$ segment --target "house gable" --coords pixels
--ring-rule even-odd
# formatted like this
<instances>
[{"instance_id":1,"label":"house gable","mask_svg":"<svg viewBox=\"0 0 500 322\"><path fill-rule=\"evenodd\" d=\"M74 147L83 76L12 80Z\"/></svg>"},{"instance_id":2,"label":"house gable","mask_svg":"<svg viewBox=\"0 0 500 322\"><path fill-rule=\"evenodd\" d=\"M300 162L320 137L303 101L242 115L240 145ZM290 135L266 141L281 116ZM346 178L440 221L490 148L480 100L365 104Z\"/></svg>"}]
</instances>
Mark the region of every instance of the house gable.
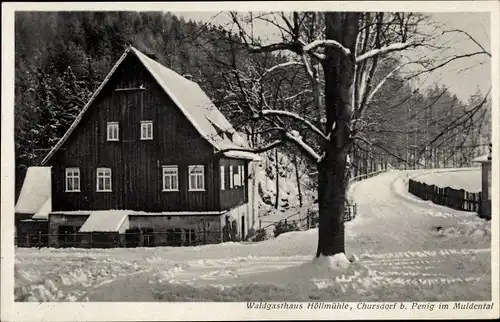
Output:
<instances>
[{"instance_id":1,"label":"house gable","mask_svg":"<svg viewBox=\"0 0 500 322\"><path fill-rule=\"evenodd\" d=\"M62 147L82 121L88 111L95 101L102 97L101 92L106 90L107 85L128 57L135 56L146 69L150 75L175 104L203 138L204 138L217 150L227 150L233 148L239 149L248 147L244 139L242 139L223 115L213 104L208 97L197 84L181 76L145 55L133 47L128 47L116 63L65 134L42 161L42 165L47 163L60 148ZM235 155L231 155L231 157L253 160L259 160L258 156L248 152ZM220 135L221 130L225 133L229 133L232 140L225 135Z\"/></svg>"},{"instance_id":2,"label":"house gable","mask_svg":"<svg viewBox=\"0 0 500 322\"><path fill-rule=\"evenodd\" d=\"M72 210L93 210L122 209L152 211L216 210L218 206L217 197L218 189L209 185L217 182L211 178L213 165L210 160L214 152L214 148L195 128L134 55L125 58L83 116L73 132L48 162L52 167L53 209L57 211ZM206 191L192 192L188 191L188 166L201 164L206 167ZM163 165L177 165L179 169L179 191L166 193L162 191L163 185L162 169ZM80 174L80 192L67 192L65 185L65 168L78 167ZM107 168L111 170L111 191L97 191L97 168ZM119 141L107 141L106 125L109 121L119 123ZM141 140L141 121L153 121L153 140ZM142 84L145 90L125 91L115 91L126 88L139 88Z\"/></svg>"},{"instance_id":3,"label":"house gable","mask_svg":"<svg viewBox=\"0 0 500 322\"><path fill-rule=\"evenodd\" d=\"M174 211L206 211L221 210L220 185L220 162L213 154L221 150L245 147L245 143L237 134L227 120L215 107L197 84L186 79L130 47L122 56L64 136L42 162L52 166L53 210L58 211L124 209L151 212ZM163 167L176 167L178 184L174 189L166 188ZM79 189L67 190L66 172L67 168L77 168ZM194 176L189 174L194 165L203 165L203 182L194 189L189 184ZM249 160L259 158L250 152L230 151L238 153L229 157L240 160ZM152 136L144 141L141 132L143 122L150 122ZM224 207L245 201L244 196L227 193L228 197L239 197L234 201L228 201ZM100 186L99 173L107 173L110 178L107 186ZM118 134L113 134L110 141L107 125L112 123Z\"/></svg>"}]
</instances>

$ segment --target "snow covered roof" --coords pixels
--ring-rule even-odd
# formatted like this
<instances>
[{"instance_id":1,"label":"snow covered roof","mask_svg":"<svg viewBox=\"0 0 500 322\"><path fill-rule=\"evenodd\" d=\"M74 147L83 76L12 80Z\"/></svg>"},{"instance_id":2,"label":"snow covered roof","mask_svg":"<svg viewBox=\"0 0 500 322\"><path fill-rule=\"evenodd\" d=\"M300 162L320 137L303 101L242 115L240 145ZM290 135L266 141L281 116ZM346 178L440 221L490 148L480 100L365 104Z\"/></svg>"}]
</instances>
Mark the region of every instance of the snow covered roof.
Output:
<instances>
[{"instance_id":1,"label":"snow covered roof","mask_svg":"<svg viewBox=\"0 0 500 322\"><path fill-rule=\"evenodd\" d=\"M29 167L27 171L19 197L15 207L15 212L18 213L35 214L40 212L48 214L51 210L51 167Z\"/></svg>"},{"instance_id":2,"label":"snow covered roof","mask_svg":"<svg viewBox=\"0 0 500 322\"><path fill-rule=\"evenodd\" d=\"M127 229L126 225L129 213L126 211L109 210L111 211L92 211L90 215L87 219L83 225L79 230L79 232L123 232Z\"/></svg>"},{"instance_id":3,"label":"snow covered roof","mask_svg":"<svg viewBox=\"0 0 500 322\"><path fill-rule=\"evenodd\" d=\"M230 123L211 101L199 85L178 74L174 71L162 65L133 47L131 46L126 49L124 53L116 63L99 87L82 110L68 130L44 159L41 164L45 164L64 143L75 129L92 103L117 69L127 56L132 52L137 57L158 83L174 102L201 135L218 150L224 150L234 148L248 148L248 144L235 130ZM231 134L232 140L228 136L221 133L227 133Z\"/></svg>"},{"instance_id":4,"label":"snow covered roof","mask_svg":"<svg viewBox=\"0 0 500 322\"><path fill-rule=\"evenodd\" d=\"M47 200L38 212L33 215L32 218L34 220L48 220L49 213L51 212L51 198L48 198Z\"/></svg>"},{"instance_id":5,"label":"snow covered roof","mask_svg":"<svg viewBox=\"0 0 500 322\"><path fill-rule=\"evenodd\" d=\"M245 151L241 151L234 150L230 151L224 152L224 156L232 158L243 159L245 159L255 161L260 161L261 159L258 155Z\"/></svg>"},{"instance_id":6,"label":"snow covered roof","mask_svg":"<svg viewBox=\"0 0 500 322\"><path fill-rule=\"evenodd\" d=\"M491 159L488 159L488 154L484 155L483 155L476 158L471 161L476 162L481 162L479 163L491 162Z\"/></svg>"}]
</instances>

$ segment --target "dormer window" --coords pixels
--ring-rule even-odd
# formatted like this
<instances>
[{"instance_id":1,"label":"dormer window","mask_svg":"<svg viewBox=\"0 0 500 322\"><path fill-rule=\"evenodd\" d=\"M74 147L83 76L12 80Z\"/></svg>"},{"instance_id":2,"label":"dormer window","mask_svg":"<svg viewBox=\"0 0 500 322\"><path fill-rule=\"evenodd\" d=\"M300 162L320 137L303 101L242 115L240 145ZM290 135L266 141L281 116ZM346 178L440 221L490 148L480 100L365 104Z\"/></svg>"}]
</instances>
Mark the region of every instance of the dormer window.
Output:
<instances>
[{"instance_id":1,"label":"dormer window","mask_svg":"<svg viewBox=\"0 0 500 322\"><path fill-rule=\"evenodd\" d=\"M153 121L141 121L141 140L152 140L153 138Z\"/></svg>"},{"instance_id":2,"label":"dormer window","mask_svg":"<svg viewBox=\"0 0 500 322\"><path fill-rule=\"evenodd\" d=\"M108 122L107 125L107 141L119 141L119 123L117 122Z\"/></svg>"}]
</instances>

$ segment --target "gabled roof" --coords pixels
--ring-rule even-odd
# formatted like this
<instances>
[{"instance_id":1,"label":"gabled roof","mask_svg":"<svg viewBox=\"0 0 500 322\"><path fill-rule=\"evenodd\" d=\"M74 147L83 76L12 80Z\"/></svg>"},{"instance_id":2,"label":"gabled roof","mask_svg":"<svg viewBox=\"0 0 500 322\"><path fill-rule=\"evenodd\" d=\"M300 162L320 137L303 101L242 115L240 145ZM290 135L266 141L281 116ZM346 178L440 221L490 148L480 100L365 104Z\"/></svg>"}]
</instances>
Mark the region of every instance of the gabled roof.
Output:
<instances>
[{"instance_id":1,"label":"gabled roof","mask_svg":"<svg viewBox=\"0 0 500 322\"><path fill-rule=\"evenodd\" d=\"M233 148L237 149L248 148L247 142L237 133L230 123L211 101L202 89L196 83L189 80L150 58L135 48L130 45L116 63L67 131L42 161L44 165L64 143L70 136L81 121L84 115L115 72L128 55L135 55L150 73L165 92L173 101L200 134L204 138L217 150L224 150ZM237 157L238 158L256 160L260 158L256 155L248 152ZM232 134L232 140L226 135L219 135L220 131ZM235 157L234 154L224 154L229 157Z\"/></svg>"},{"instance_id":2,"label":"gabled roof","mask_svg":"<svg viewBox=\"0 0 500 322\"><path fill-rule=\"evenodd\" d=\"M15 206L15 212L18 213L30 214L47 215L51 210L51 167L28 167L18 200Z\"/></svg>"}]
</instances>

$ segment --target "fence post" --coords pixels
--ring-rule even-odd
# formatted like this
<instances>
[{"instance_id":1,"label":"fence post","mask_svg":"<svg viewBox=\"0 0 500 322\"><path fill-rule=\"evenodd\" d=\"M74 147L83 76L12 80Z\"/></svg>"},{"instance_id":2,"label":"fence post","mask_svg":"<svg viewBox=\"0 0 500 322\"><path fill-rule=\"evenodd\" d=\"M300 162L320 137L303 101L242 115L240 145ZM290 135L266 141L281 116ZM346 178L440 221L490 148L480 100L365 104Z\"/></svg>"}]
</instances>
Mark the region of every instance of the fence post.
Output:
<instances>
[{"instance_id":1,"label":"fence post","mask_svg":"<svg viewBox=\"0 0 500 322\"><path fill-rule=\"evenodd\" d=\"M27 233L26 238L26 247L29 247L29 236Z\"/></svg>"},{"instance_id":2,"label":"fence post","mask_svg":"<svg viewBox=\"0 0 500 322\"><path fill-rule=\"evenodd\" d=\"M67 236L68 238L68 233L69 232L65 231L65 247L69 246L67 245L68 243Z\"/></svg>"},{"instance_id":3,"label":"fence post","mask_svg":"<svg viewBox=\"0 0 500 322\"><path fill-rule=\"evenodd\" d=\"M93 240L92 231L90 231L89 238L90 249L91 248L93 248Z\"/></svg>"},{"instance_id":4,"label":"fence post","mask_svg":"<svg viewBox=\"0 0 500 322\"><path fill-rule=\"evenodd\" d=\"M483 218L483 213L482 196L482 192L480 191L478 195L478 213L481 218Z\"/></svg>"},{"instance_id":5,"label":"fence post","mask_svg":"<svg viewBox=\"0 0 500 322\"><path fill-rule=\"evenodd\" d=\"M259 219L259 230L263 229L262 228L262 221L263 220Z\"/></svg>"}]
</instances>

